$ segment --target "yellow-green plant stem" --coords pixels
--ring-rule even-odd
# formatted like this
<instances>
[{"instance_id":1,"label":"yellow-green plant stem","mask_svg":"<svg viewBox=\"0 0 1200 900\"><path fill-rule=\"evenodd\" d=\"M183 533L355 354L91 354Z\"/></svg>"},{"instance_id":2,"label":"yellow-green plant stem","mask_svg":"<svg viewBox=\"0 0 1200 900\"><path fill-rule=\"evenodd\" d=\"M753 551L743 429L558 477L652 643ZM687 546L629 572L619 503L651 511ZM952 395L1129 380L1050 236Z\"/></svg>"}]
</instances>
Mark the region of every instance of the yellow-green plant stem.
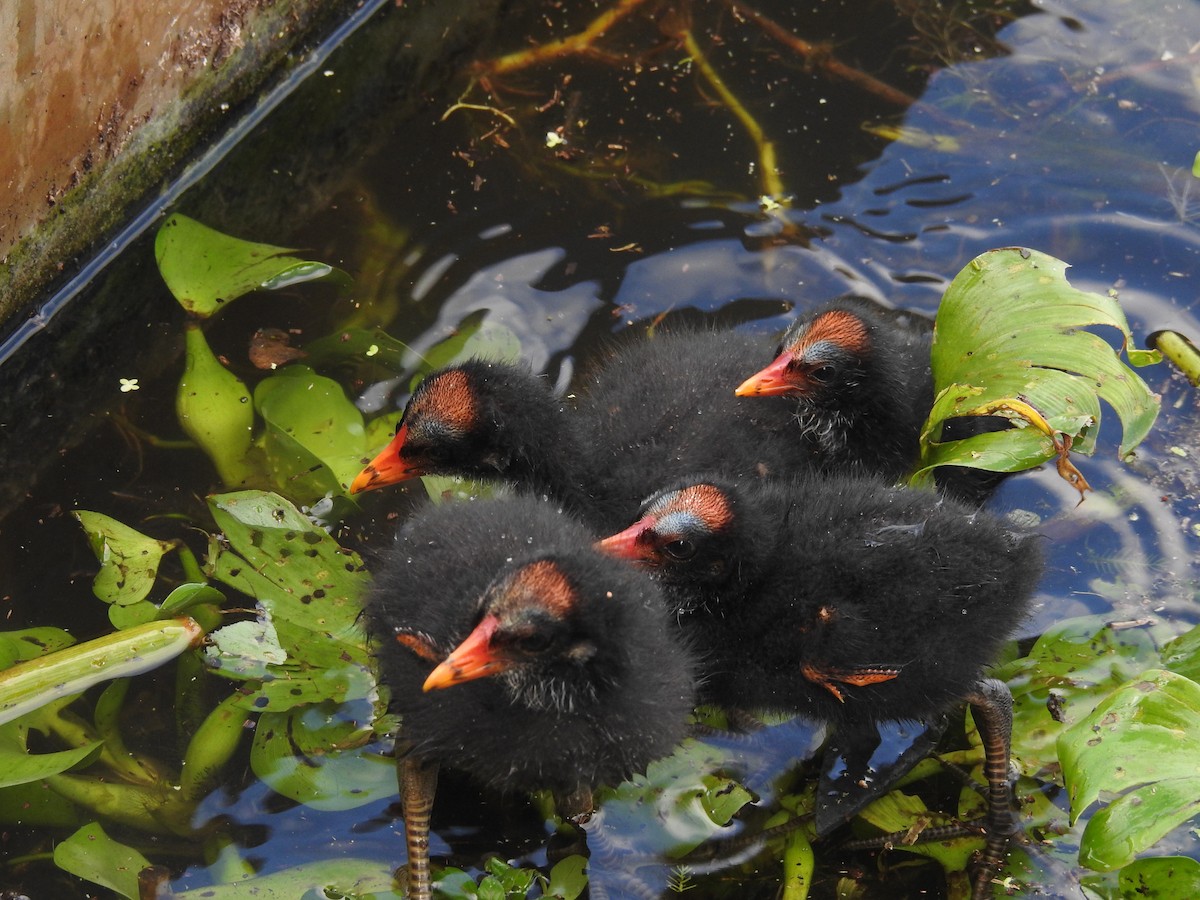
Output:
<instances>
[{"instance_id":1,"label":"yellow-green plant stem","mask_svg":"<svg viewBox=\"0 0 1200 900\"><path fill-rule=\"evenodd\" d=\"M762 195L777 203L783 203L784 187L778 172L774 144L767 139L760 125L723 81L718 72L712 67L690 29L685 29L682 34L686 51L699 72L718 94L722 102L735 116L752 139L757 149L759 174Z\"/></svg>"},{"instance_id":2,"label":"yellow-green plant stem","mask_svg":"<svg viewBox=\"0 0 1200 900\"><path fill-rule=\"evenodd\" d=\"M1193 386L1200 386L1200 353L1188 338L1183 335L1173 331L1164 331L1156 334L1153 339L1153 346L1163 353L1185 376Z\"/></svg>"},{"instance_id":3,"label":"yellow-green plant stem","mask_svg":"<svg viewBox=\"0 0 1200 900\"><path fill-rule=\"evenodd\" d=\"M483 64L482 68L490 74L501 75L563 56L589 51L594 41L617 23L646 2L646 0L620 0L617 4L596 18L582 31L564 38L497 58Z\"/></svg>"}]
</instances>

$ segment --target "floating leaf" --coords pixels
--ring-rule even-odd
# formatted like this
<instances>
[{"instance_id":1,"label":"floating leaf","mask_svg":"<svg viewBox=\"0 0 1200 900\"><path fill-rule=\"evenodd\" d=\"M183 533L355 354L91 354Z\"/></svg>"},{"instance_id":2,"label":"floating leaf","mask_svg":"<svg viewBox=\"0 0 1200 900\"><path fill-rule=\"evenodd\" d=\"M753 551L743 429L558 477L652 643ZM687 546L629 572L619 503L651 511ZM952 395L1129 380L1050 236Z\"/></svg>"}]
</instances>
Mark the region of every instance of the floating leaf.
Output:
<instances>
[{"instance_id":1,"label":"floating leaf","mask_svg":"<svg viewBox=\"0 0 1200 900\"><path fill-rule=\"evenodd\" d=\"M281 646L274 626L265 610L258 620L234 622L215 631L210 636L210 643L205 648L205 654L214 668L221 668L224 675L257 680L267 675L267 665L283 665L287 660L287 654Z\"/></svg>"},{"instance_id":2,"label":"floating leaf","mask_svg":"<svg viewBox=\"0 0 1200 900\"><path fill-rule=\"evenodd\" d=\"M281 645L292 659L305 660L333 640L339 645L334 652L348 654L347 659L366 664L365 639L360 626L361 600L371 581L358 555L343 549L328 534L313 524L283 497L263 491L243 491L209 497L209 506L232 551L217 548L207 567L211 575L256 599L270 603Z\"/></svg>"},{"instance_id":3,"label":"floating leaf","mask_svg":"<svg viewBox=\"0 0 1200 900\"><path fill-rule=\"evenodd\" d=\"M175 546L173 542L153 539L103 514L81 510L73 513L84 529L93 552L102 565L93 582L93 593L104 602L128 605L142 601L149 593L153 586L161 558Z\"/></svg>"},{"instance_id":4,"label":"floating leaf","mask_svg":"<svg viewBox=\"0 0 1200 900\"><path fill-rule=\"evenodd\" d=\"M54 862L58 867L85 880L103 886L130 900L137 900L140 896L138 878L140 872L152 864L136 850L111 839L97 823L93 822L81 828L65 840L55 845Z\"/></svg>"},{"instance_id":5,"label":"floating leaf","mask_svg":"<svg viewBox=\"0 0 1200 900\"><path fill-rule=\"evenodd\" d=\"M343 493L360 469L366 448L362 415L347 397L339 384L302 365L292 365L263 380L255 390L255 406L266 423L265 447L276 484L291 495L312 499L330 492Z\"/></svg>"},{"instance_id":6,"label":"floating leaf","mask_svg":"<svg viewBox=\"0 0 1200 900\"><path fill-rule=\"evenodd\" d=\"M379 328L354 328L346 329L306 344L304 348L308 360L315 366L321 367L346 361L365 362L399 373L411 368L420 362L421 356L406 344Z\"/></svg>"},{"instance_id":7,"label":"floating leaf","mask_svg":"<svg viewBox=\"0 0 1200 900\"><path fill-rule=\"evenodd\" d=\"M0 671L18 662L35 658L49 652L69 646L75 642L74 638L62 629L47 626L0 633Z\"/></svg>"},{"instance_id":8,"label":"floating leaf","mask_svg":"<svg viewBox=\"0 0 1200 900\"><path fill-rule=\"evenodd\" d=\"M207 886L171 894L172 900L245 900L248 896L260 900L294 900L303 897L388 898L403 899L394 889L395 881L391 869L386 863L379 860L331 857L263 875L225 884Z\"/></svg>"},{"instance_id":9,"label":"floating leaf","mask_svg":"<svg viewBox=\"0 0 1200 900\"><path fill-rule=\"evenodd\" d=\"M1128 864L1136 854L1200 811L1200 684L1165 670L1149 670L1123 686L1058 738L1058 749L1071 806L1071 824L1104 792L1123 794L1089 820L1080 847L1080 861L1091 868L1106 871Z\"/></svg>"},{"instance_id":10,"label":"floating leaf","mask_svg":"<svg viewBox=\"0 0 1200 900\"><path fill-rule=\"evenodd\" d=\"M1100 324L1118 330L1130 362L1140 366L1159 361L1158 353L1133 349L1128 323L1116 299L1071 288L1065 277L1066 263L1037 251L1007 247L982 254L966 266L948 287L938 311L931 356L936 400L922 431L922 460L912 482L927 483L934 467L946 464L1013 472L1059 457L1061 472L1071 470L1066 451L1094 452L1103 399L1114 408L1124 428L1119 453L1124 456L1146 436L1158 413L1158 398L1101 337L1083 329ZM938 443L945 419L973 415L997 415L1011 419L1015 429Z\"/></svg>"},{"instance_id":11,"label":"floating leaf","mask_svg":"<svg viewBox=\"0 0 1200 900\"><path fill-rule=\"evenodd\" d=\"M1097 897L1115 900L1138 897L1153 898L1157 900L1193 900L1200 895L1200 862L1190 858L1178 856L1167 856L1137 860L1120 870L1115 887L1110 887L1112 876L1088 876L1080 879L1080 884Z\"/></svg>"},{"instance_id":12,"label":"floating leaf","mask_svg":"<svg viewBox=\"0 0 1200 900\"><path fill-rule=\"evenodd\" d=\"M327 280L343 283L350 281L346 273L326 264L302 259L291 255L292 249L241 240L222 233L180 214L174 214L163 223L156 236L155 253L159 271L172 293L186 311L201 318L213 315L227 303L255 289L276 289L312 280Z\"/></svg>"},{"instance_id":13,"label":"floating leaf","mask_svg":"<svg viewBox=\"0 0 1200 900\"><path fill-rule=\"evenodd\" d=\"M994 674L1007 682L1014 698L1013 755L1024 774L1035 776L1058 772L1057 738L1066 728L1090 715L1093 709L1119 686L1148 666L1157 664L1158 657L1152 638L1142 629L1112 629L1102 617L1090 616L1059 623L1040 637L1027 656L998 668Z\"/></svg>"},{"instance_id":14,"label":"floating leaf","mask_svg":"<svg viewBox=\"0 0 1200 900\"><path fill-rule=\"evenodd\" d=\"M176 413L182 428L213 462L224 484L231 486L241 484L252 476L256 470L248 458L253 436L254 412L246 386L216 358L209 347L199 324L194 322L187 325L185 369L176 393Z\"/></svg>"},{"instance_id":15,"label":"floating leaf","mask_svg":"<svg viewBox=\"0 0 1200 900\"><path fill-rule=\"evenodd\" d=\"M152 622L69 647L16 665L0 673L0 723L9 721L59 698L77 694L96 684L115 678L132 676L154 669L177 656L202 637L203 631L192 619L184 617L163 622Z\"/></svg>"},{"instance_id":16,"label":"floating leaf","mask_svg":"<svg viewBox=\"0 0 1200 900\"><path fill-rule=\"evenodd\" d=\"M575 900L586 890L588 883L586 871L588 860L581 855L571 855L558 861L551 869L548 883L541 896L558 900Z\"/></svg>"},{"instance_id":17,"label":"floating leaf","mask_svg":"<svg viewBox=\"0 0 1200 900\"><path fill-rule=\"evenodd\" d=\"M733 779L716 773L725 759L720 751L704 743L687 740L671 756L652 762L644 775L638 774L615 788L598 792L596 800L604 805L603 826L616 834L637 834L639 852L682 855L725 830L733 813L754 799L752 795Z\"/></svg>"},{"instance_id":18,"label":"floating leaf","mask_svg":"<svg viewBox=\"0 0 1200 900\"><path fill-rule=\"evenodd\" d=\"M376 743L371 743L373 732L358 722L346 720L347 707L329 703L309 706L286 713L264 713L259 719L251 752L251 765L256 775L279 794L320 810L347 810L395 795L397 789L395 760ZM359 706L364 720L370 720L370 705L360 701L350 706Z\"/></svg>"}]
</instances>

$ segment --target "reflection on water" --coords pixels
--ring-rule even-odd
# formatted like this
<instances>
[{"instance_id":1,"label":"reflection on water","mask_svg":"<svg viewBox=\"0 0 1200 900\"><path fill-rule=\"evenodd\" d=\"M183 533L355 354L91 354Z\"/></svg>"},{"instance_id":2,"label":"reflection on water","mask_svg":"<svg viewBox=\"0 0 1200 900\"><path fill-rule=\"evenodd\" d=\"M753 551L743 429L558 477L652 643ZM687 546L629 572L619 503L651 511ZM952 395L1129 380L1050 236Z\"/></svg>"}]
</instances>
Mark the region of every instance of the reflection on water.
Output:
<instances>
[{"instance_id":1,"label":"reflection on water","mask_svg":"<svg viewBox=\"0 0 1200 900\"><path fill-rule=\"evenodd\" d=\"M1118 290L1138 340L1162 326L1200 336L1194 300L1200 195L1188 170L1196 147L1195 52L1188 42L1200 33L1200 5L1160 6L1149 16L1137 2L1040 2L1040 12L1011 23L999 36L1011 54L938 71L902 121L898 139L886 145L858 127L865 116L851 103L812 127L797 121L784 87L756 108L765 129L786 145L785 171L802 203L767 217L754 200L648 199L617 189L598 195L557 172L547 184L532 177L541 171L489 144L489 157L465 160L473 133L459 118L435 125L440 109L396 133L394 143L363 159L355 187L290 235L247 235L314 248L314 256L338 261L370 283L391 285L388 329L420 353L478 313L514 332L532 366L565 379L610 334L670 312L730 313L764 336L765 354L790 312L847 290L932 313L948 280L976 253L1005 244L1035 247L1071 262L1073 285L1098 292ZM1076 492L1049 470L1005 481L992 506L1036 515L1047 541L1048 567L1026 636L1064 618L1097 612L1118 620L1196 621L1194 560L1199 543L1196 392L1162 366L1146 376L1164 398L1161 423L1130 465L1106 456L1075 460L1095 490L1081 506ZM275 869L346 843L355 856L393 858L402 846L398 822L382 807L334 815L277 805L256 783L244 791L213 794L201 816L229 816L247 830L246 851ZM614 805L587 827L597 896L657 896L670 878L667 868L654 865L638 820ZM810 755L817 744L810 726L793 723L753 736L710 739L707 745L768 805L792 760ZM746 193L749 151L722 116L700 113L691 80L682 80L688 123L705 122L697 143L676 148L712 182L712 196ZM458 824L454 799L440 800L434 854L457 853L459 865L478 862L470 853L493 850L484 825ZM90 492L93 509L127 482L92 459L93 484L81 489L51 478L36 501L40 508L72 507ZM401 254L367 256L360 207L375 208L419 237ZM534 815L490 810L506 820L505 848L544 863L542 821ZM4 575L6 590L55 596L68 572L49 566L37 575ZM48 538L35 528L31 543L44 549L76 540L65 528ZM629 145L654 145L655 132L630 118ZM26 539L6 528L0 553L15 561ZM798 227L808 240L774 243L784 221ZM207 870L197 865L176 886L204 884ZM1100 446L1115 448L1115 424L1106 422ZM600 92L598 73L586 69L579 79ZM886 115L872 111L876 131Z\"/></svg>"}]
</instances>

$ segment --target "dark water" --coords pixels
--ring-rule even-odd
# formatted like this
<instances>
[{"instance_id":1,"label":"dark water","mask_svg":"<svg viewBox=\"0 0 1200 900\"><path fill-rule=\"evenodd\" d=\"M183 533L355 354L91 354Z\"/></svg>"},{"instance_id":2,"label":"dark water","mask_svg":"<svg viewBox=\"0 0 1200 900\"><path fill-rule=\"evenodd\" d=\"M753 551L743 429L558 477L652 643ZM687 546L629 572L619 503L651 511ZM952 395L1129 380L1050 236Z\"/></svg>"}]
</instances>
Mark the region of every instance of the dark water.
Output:
<instances>
[{"instance_id":1,"label":"dark water","mask_svg":"<svg viewBox=\"0 0 1200 900\"><path fill-rule=\"evenodd\" d=\"M1200 31L1200 5L1095 1L1045 3L999 30L1000 55L981 32L978 51L949 27L912 26L886 5L825 4L813 16L761 6L797 34L830 39L841 59L920 97L909 110L822 74L723 8L695 9L696 35L721 37L712 60L776 143L791 208L764 214L752 143L676 49L643 20L613 31L613 48L644 54L639 71L576 61L495 79L492 103L513 112L523 127L491 133L501 119L481 109L442 114L467 86L464 74L411 118L377 128L382 136L342 160L340 188L292 215L286 233L246 233L238 203L214 214L195 188L181 209L206 208L206 223L254 239L302 247L356 276L352 301L305 289L247 301L208 332L216 351L241 360L257 327L296 329L299 344L355 319L377 324L422 351L475 313L514 332L531 363L565 380L603 338L669 311L735 322L766 337L785 326L792 311L849 290L932 314L949 279L977 253L998 246L1031 246L1070 262L1073 285L1098 292L1117 290L1138 340L1164 326L1199 335L1193 294L1200 240L1200 182L1189 174L1198 134L1192 40ZM200 498L214 485L207 464L197 454L155 449L121 423L170 437L181 317L164 289L112 336L114 341L160 341L162 362L89 371L91 383L110 386L81 445L52 462L0 526L0 595L11 626L67 624L80 639L107 631L104 610L89 593L94 562L68 511L98 509L132 524L183 513L205 526ZM1096 491L1084 502L1050 470L1006 481L992 507L1036 513L1050 539L1047 570L1026 637L1064 618L1096 612L1117 620L1196 621L1197 417L1195 390L1165 365L1143 372L1164 403L1159 424L1129 465L1115 460L1116 416L1106 419L1097 458L1075 460ZM199 817L225 815L243 830L244 853L268 871L335 854L399 861L401 828L386 800L336 815L293 806L232 772L230 785L204 802ZM433 852L467 865L489 851L544 862L542 821L522 804L486 804L466 787L440 795ZM656 896L670 875L614 810L592 825L593 879L613 896ZM789 760L818 739L807 726L792 723L760 739L714 741L726 764L768 803ZM759 880L737 887L711 875L692 896L772 896L778 861L764 856ZM368 547L387 532L386 513L407 502L396 492L366 500L371 522L355 526ZM568 29L564 12L548 9L511 26L543 40ZM180 890L204 885L215 876L194 861L173 884ZM352 46L331 60L324 90L337 92L339 72L355 64ZM119 378L139 377L142 390L120 396ZM376 403L367 384L347 381L346 389ZM561 127L565 145L548 148L543 136ZM878 136L881 125L903 127L896 141ZM944 69L934 63L952 50L959 60ZM1044 892L1067 893L1071 875ZM477 87L470 102L489 103Z\"/></svg>"}]
</instances>

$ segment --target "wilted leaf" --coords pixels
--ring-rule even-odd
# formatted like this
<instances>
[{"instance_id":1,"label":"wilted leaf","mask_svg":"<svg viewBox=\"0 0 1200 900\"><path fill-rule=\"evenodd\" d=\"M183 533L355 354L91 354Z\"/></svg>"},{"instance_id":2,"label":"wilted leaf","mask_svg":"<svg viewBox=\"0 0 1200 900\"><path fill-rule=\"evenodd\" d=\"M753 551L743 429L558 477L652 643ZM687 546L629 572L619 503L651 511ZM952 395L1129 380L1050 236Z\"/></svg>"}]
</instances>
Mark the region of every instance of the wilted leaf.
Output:
<instances>
[{"instance_id":1,"label":"wilted leaf","mask_svg":"<svg viewBox=\"0 0 1200 900\"><path fill-rule=\"evenodd\" d=\"M1158 414L1158 398L1101 337L1083 329L1099 324L1117 329L1131 363L1139 366L1159 361L1158 353L1133 349L1128 323L1116 299L1071 288L1065 277L1066 263L1037 251L1007 247L982 254L966 266L949 286L938 311L931 357L936 399L922 433L922 460L913 482L927 482L934 467L948 464L1013 472L1058 457L1065 462L1067 448L1089 455L1094 452L1103 399L1114 408L1124 428L1119 453L1125 455L1144 438ZM939 443L942 424L946 418L983 414L1005 416L1018 428ZM1072 441L1064 448L1063 435Z\"/></svg>"},{"instance_id":2,"label":"wilted leaf","mask_svg":"<svg viewBox=\"0 0 1200 900\"><path fill-rule=\"evenodd\" d=\"M241 240L222 233L180 214L173 214L163 224L156 235L155 252L160 273L172 293L185 310L201 318L213 315L227 303L249 292L260 289L270 290L314 280L325 280L346 283L350 280L345 273L326 264L306 260L290 255L293 251L287 248Z\"/></svg>"},{"instance_id":3,"label":"wilted leaf","mask_svg":"<svg viewBox=\"0 0 1200 900\"><path fill-rule=\"evenodd\" d=\"M162 556L175 547L173 542L153 539L101 513L80 510L73 513L83 527L93 552L102 565L93 582L93 591L98 598L107 603L134 604L146 598L153 586Z\"/></svg>"},{"instance_id":4,"label":"wilted leaf","mask_svg":"<svg viewBox=\"0 0 1200 900\"><path fill-rule=\"evenodd\" d=\"M287 655L279 643L275 628L265 610L258 620L233 622L211 633L209 645L205 647L205 654L214 668L221 668L225 675L249 679L258 679L267 675L267 665L283 665L287 660Z\"/></svg>"},{"instance_id":5,"label":"wilted leaf","mask_svg":"<svg viewBox=\"0 0 1200 900\"><path fill-rule=\"evenodd\" d=\"M60 868L83 879L110 889L122 896L134 900L139 899L138 874L151 863L136 850L111 839L97 823L93 822L81 828L65 840L57 844L54 851L54 862Z\"/></svg>"}]
</instances>

